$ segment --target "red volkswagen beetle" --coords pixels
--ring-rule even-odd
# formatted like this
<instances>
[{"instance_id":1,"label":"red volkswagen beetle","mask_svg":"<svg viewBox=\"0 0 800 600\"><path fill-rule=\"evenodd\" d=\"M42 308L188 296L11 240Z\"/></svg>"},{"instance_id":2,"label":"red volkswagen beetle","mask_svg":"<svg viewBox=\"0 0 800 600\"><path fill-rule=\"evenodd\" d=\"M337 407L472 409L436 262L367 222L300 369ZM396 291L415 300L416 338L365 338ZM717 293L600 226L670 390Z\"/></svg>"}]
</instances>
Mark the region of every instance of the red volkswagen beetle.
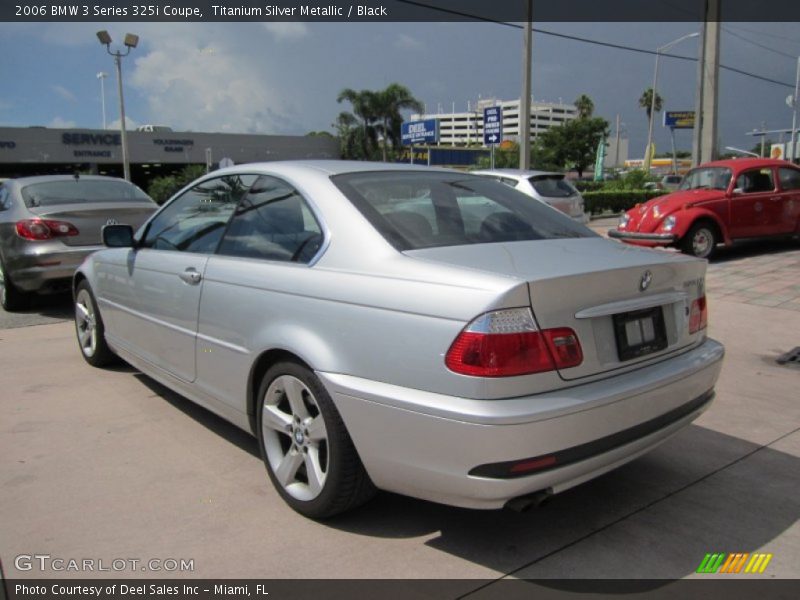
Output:
<instances>
[{"instance_id":1,"label":"red volkswagen beetle","mask_svg":"<svg viewBox=\"0 0 800 600\"><path fill-rule=\"evenodd\" d=\"M632 244L648 246L676 246L686 253L703 258L710 257L719 243L729 246L736 240L774 236L788 236L800 234L800 169L789 162L771 159L734 159L707 163L688 172L677 191L640 204L623 214L617 227L609 231L609 236Z\"/></svg>"}]
</instances>

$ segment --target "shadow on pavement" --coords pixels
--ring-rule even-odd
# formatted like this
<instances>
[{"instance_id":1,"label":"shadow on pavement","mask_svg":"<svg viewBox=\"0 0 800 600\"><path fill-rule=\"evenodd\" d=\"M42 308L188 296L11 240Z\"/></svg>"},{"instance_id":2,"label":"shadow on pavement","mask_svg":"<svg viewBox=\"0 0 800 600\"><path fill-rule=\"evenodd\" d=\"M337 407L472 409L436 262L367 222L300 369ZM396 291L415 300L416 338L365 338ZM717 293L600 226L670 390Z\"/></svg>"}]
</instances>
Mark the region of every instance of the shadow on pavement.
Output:
<instances>
[{"instance_id":1,"label":"shadow on pavement","mask_svg":"<svg viewBox=\"0 0 800 600\"><path fill-rule=\"evenodd\" d=\"M720 246L710 261L710 265L723 264L736 260L767 255L780 254L795 251L800 251L800 240L796 239L777 239L775 240L758 240L739 242L729 248Z\"/></svg>"},{"instance_id":2,"label":"shadow on pavement","mask_svg":"<svg viewBox=\"0 0 800 600\"><path fill-rule=\"evenodd\" d=\"M770 543L800 519L800 458L693 424L647 455L604 476L555 496L548 505L522 514L502 510L480 511L450 507L384 492L363 507L319 524L356 535L393 539L430 537L424 545L502 573L533 579L682 578L695 572L706 552L751 552L758 549L768 552ZM191 418L244 451L258 458L259 452L255 438L138 372L135 376L158 395ZM263 485L270 485L265 475Z\"/></svg>"}]
</instances>

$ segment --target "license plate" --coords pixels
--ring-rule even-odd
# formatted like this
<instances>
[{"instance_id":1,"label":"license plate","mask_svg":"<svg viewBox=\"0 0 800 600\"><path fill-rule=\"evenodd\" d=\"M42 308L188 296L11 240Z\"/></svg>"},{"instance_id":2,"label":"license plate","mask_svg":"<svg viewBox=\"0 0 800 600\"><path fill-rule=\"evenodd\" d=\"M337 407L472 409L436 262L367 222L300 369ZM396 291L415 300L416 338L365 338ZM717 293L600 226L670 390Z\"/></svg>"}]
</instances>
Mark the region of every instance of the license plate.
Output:
<instances>
[{"instance_id":1,"label":"license plate","mask_svg":"<svg viewBox=\"0 0 800 600\"><path fill-rule=\"evenodd\" d=\"M647 309L618 314L613 316L614 327L617 345L619 361L624 361L636 358L665 349L668 345L662 307L655 307Z\"/></svg>"}]
</instances>

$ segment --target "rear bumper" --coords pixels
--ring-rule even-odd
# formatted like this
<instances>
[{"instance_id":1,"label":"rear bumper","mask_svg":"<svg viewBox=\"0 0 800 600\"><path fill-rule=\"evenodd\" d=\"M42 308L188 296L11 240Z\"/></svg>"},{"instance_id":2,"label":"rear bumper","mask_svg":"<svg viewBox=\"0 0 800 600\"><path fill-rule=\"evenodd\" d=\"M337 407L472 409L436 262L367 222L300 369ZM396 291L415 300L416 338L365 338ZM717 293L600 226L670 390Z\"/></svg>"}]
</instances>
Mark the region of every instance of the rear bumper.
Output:
<instances>
[{"instance_id":1,"label":"rear bumper","mask_svg":"<svg viewBox=\"0 0 800 600\"><path fill-rule=\"evenodd\" d=\"M25 292L40 292L44 293L69 289L70 283L76 269L89 254L102 248L102 245L90 246L70 247L58 242L46 242L41 244L26 244L20 252L6 258L6 263L10 278L16 287Z\"/></svg>"},{"instance_id":2,"label":"rear bumper","mask_svg":"<svg viewBox=\"0 0 800 600\"><path fill-rule=\"evenodd\" d=\"M630 232L624 231L617 229L609 229L608 236L615 239L619 239L626 242L656 246L665 245L663 246L674 244L678 239L677 235L669 233L652 233Z\"/></svg>"},{"instance_id":3,"label":"rear bumper","mask_svg":"<svg viewBox=\"0 0 800 600\"><path fill-rule=\"evenodd\" d=\"M657 364L600 381L528 397L499 400L476 400L439 395L338 374L318 373L339 409L371 478L379 488L442 503L472 508L497 509L513 498L542 490L559 492L600 475L642 455L690 423L710 405L724 354L723 346L711 339L697 347ZM503 478L475 470L481 466L520 461L551 455L575 458L528 475Z\"/></svg>"}]
</instances>

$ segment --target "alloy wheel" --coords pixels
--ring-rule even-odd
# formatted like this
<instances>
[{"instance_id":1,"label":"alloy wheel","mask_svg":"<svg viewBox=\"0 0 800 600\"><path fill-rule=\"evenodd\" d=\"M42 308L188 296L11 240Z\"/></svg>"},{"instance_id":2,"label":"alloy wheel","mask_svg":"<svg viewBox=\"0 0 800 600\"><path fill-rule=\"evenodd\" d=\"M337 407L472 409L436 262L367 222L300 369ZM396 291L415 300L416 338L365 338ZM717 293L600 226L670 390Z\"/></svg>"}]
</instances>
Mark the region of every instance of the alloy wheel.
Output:
<instances>
[{"instance_id":1,"label":"alloy wheel","mask_svg":"<svg viewBox=\"0 0 800 600\"><path fill-rule=\"evenodd\" d=\"M84 355L90 357L95 354L97 347L97 327L94 306L92 299L87 289L80 289L77 294L75 306L75 320L79 344Z\"/></svg>"}]
</instances>

